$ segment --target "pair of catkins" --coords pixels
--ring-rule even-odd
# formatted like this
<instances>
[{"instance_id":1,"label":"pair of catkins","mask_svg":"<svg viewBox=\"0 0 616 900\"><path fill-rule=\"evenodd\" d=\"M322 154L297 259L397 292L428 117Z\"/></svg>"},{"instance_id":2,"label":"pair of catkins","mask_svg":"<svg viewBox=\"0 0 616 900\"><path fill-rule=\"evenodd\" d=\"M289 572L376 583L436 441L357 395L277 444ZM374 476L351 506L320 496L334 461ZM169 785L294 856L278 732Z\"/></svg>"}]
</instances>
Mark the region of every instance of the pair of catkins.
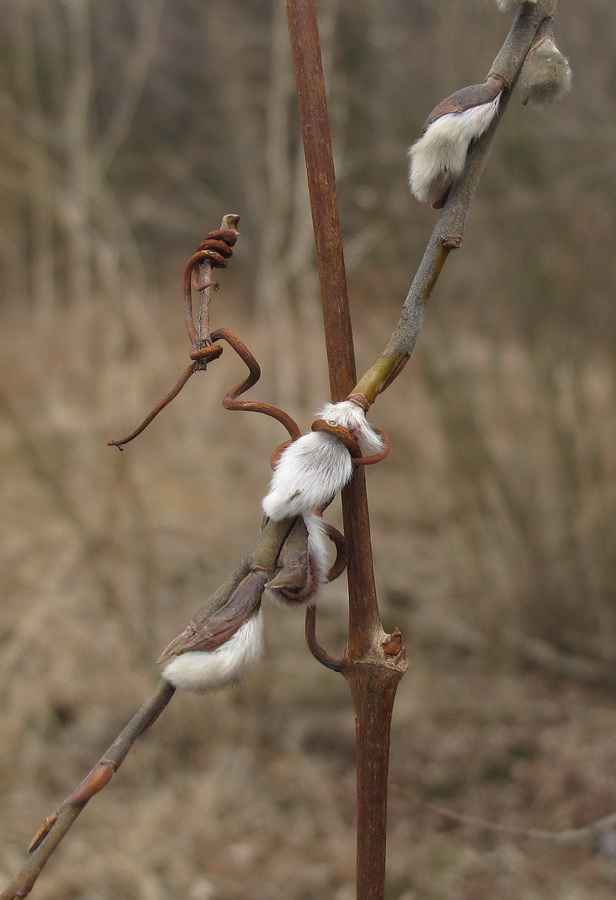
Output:
<instances>
[{"instance_id":1,"label":"pair of catkins","mask_svg":"<svg viewBox=\"0 0 616 900\"><path fill-rule=\"evenodd\" d=\"M328 574L328 543L330 531L320 513L351 479L354 468L350 450L336 435L337 428L348 433L365 459L384 453L386 445L380 434L369 425L363 410L353 399L327 404L316 413L319 418L330 430L313 430L290 443L280 455L274 469L269 490L262 503L267 520L296 522L280 552L275 572L267 572L254 568L241 582L223 608L204 618L198 615L182 634L171 643L158 661L167 663L161 676L176 688L200 693L225 687L238 681L260 660L263 652L263 617L261 599L268 599L280 606L292 607L313 605L323 585L334 575Z\"/></svg>"},{"instance_id":2,"label":"pair of catkins","mask_svg":"<svg viewBox=\"0 0 616 900\"><path fill-rule=\"evenodd\" d=\"M498 113L501 95L507 84L498 74L491 73L484 83L463 88L441 102L428 117L421 136L409 149L409 183L412 194L421 202L431 202L434 208L443 208L453 184L463 172L470 143L484 134ZM522 103L550 104L560 101L571 88L571 70L568 62L555 43L550 20L545 20L538 30L533 44L528 53L520 75L519 86ZM516 12L527 3L534 3L538 0L496 0L498 6L505 12Z\"/></svg>"}]
</instances>

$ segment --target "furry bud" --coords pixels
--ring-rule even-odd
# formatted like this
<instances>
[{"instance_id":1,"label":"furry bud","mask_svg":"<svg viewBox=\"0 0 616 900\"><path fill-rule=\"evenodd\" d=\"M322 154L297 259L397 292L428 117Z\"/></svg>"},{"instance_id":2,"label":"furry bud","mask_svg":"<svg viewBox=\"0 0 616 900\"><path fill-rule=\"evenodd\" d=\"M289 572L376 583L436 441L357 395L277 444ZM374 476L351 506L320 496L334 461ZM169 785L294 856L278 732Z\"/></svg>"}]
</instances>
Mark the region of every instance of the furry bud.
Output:
<instances>
[{"instance_id":1,"label":"furry bud","mask_svg":"<svg viewBox=\"0 0 616 900\"><path fill-rule=\"evenodd\" d=\"M504 81L496 76L489 76L485 83L464 88L442 101L433 111L426 122L421 136L409 149L409 182L411 191L418 200L432 203L433 208L442 208L446 201L450 188L463 172L470 143L485 133L498 112L500 96L504 88Z\"/></svg>"},{"instance_id":2,"label":"furry bud","mask_svg":"<svg viewBox=\"0 0 616 900\"><path fill-rule=\"evenodd\" d=\"M269 491L262 503L263 510L270 519L279 520L305 514L326 506L349 481L353 472L351 456L344 444L333 434L326 431L313 431L292 442L282 453L273 474ZM352 401L343 401L335 404L328 403L316 414L332 424L340 425L354 436L363 455L371 455L383 451L383 441L367 422L364 412Z\"/></svg>"},{"instance_id":3,"label":"furry bud","mask_svg":"<svg viewBox=\"0 0 616 900\"><path fill-rule=\"evenodd\" d=\"M315 603L320 589L327 581L328 565L327 549L328 545L326 525L321 516L311 513L299 518L281 549L277 562L279 569L275 576L266 583L265 595L277 605L288 607Z\"/></svg>"},{"instance_id":4,"label":"furry bud","mask_svg":"<svg viewBox=\"0 0 616 900\"><path fill-rule=\"evenodd\" d=\"M324 506L345 486L352 476L353 468L349 452L337 437L327 432L311 432L292 442L281 455L272 476L269 492L262 502L263 510L268 517L275 520L294 517Z\"/></svg>"},{"instance_id":5,"label":"furry bud","mask_svg":"<svg viewBox=\"0 0 616 900\"><path fill-rule=\"evenodd\" d=\"M498 6L502 11L510 13L517 12L523 6L525 2L536 4L537 0L496 0Z\"/></svg>"},{"instance_id":6,"label":"furry bud","mask_svg":"<svg viewBox=\"0 0 616 900\"><path fill-rule=\"evenodd\" d=\"M520 77L520 96L523 104L530 103L544 105L558 102L570 91L572 78L571 69L567 59L560 51L550 35L546 35L536 42L527 55Z\"/></svg>"},{"instance_id":7,"label":"furry bud","mask_svg":"<svg viewBox=\"0 0 616 900\"><path fill-rule=\"evenodd\" d=\"M210 597L197 612L184 631L173 640L161 654L158 663L166 662L171 659L162 674L163 678L176 688L190 691L201 692L224 687L239 681L243 676L262 656L263 637L262 613L260 609L261 599L269 573L261 568L253 568L239 583L226 600L223 588Z\"/></svg>"},{"instance_id":8,"label":"furry bud","mask_svg":"<svg viewBox=\"0 0 616 900\"><path fill-rule=\"evenodd\" d=\"M237 682L261 659L263 651L263 614L260 609L232 635L230 639L213 651L189 651L173 658L163 671L162 676L167 682L177 689L201 693L229 686Z\"/></svg>"}]
</instances>

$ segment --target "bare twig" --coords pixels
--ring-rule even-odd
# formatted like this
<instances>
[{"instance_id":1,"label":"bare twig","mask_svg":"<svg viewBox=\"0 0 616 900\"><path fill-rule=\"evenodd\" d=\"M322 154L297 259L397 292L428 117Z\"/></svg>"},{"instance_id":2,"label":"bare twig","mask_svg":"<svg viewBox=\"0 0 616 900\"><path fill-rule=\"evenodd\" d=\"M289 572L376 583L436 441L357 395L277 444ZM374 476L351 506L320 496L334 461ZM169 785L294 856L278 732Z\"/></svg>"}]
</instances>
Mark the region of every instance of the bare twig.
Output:
<instances>
[{"instance_id":1,"label":"bare twig","mask_svg":"<svg viewBox=\"0 0 616 900\"><path fill-rule=\"evenodd\" d=\"M332 400L337 401L347 397L355 380L354 348L347 289L330 130L325 94L315 3L311 0L287 0L287 10L293 53L297 90L304 141L304 147L323 309L325 336Z\"/></svg>"},{"instance_id":2,"label":"bare twig","mask_svg":"<svg viewBox=\"0 0 616 900\"><path fill-rule=\"evenodd\" d=\"M240 217L230 213L223 217L221 228L207 234L186 265L183 276L185 325L191 344L190 356L193 361L184 371L172 389L154 408L137 428L123 439L109 441L107 446L115 446L120 449L140 435L167 405L174 400L194 373L206 369L208 363L221 356L224 349L213 341L224 340L234 349L247 366L249 373L245 380L230 390L222 400L226 409L260 412L281 421L293 440L301 435L299 427L287 413L271 405L254 401L238 401L237 397L256 384L262 374L257 361L242 341L229 329L222 328L210 333L210 315L211 291L219 285L211 279L213 267L222 268L226 267L239 233L236 228ZM199 304L197 326L194 320L192 296L193 288L199 292Z\"/></svg>"},{"instance_id":3,"label":"bare twig","mask_svg":"<svg viewBox=\"0 0 616 900\"><path fill-rule=\"evenodd\" d=\"M337 659L333 657L321 647L316 638L316 607L312 605L307 608L305 620L305 635L307 644L314 657L324 666L338 672L342 672L346 662L342 659Z\"/></svg>"},{"instance_id":4,"label":"bare twig","mask_svg":"<svg viewBox=\"0 0 616 900\"><path fill-rule=\"evenodd\" d=\"M30 856L19 873L0 895L0 900L10 900L27 897L46 863L89 800L106 786L121 764L136 740L157 718L169 702L175 691L167 682L161 680L152 694L144 703L83 781L59 807L55 812L44 821L31 842L29 849Z\"/></svg>"},{"instance_id":5,"label":"bare twig","mask_svg":"<svg viewBox=\"0 0 616 900\"><path fill-rule=\"evenodd\" d=\"M170 404L181 391L195 371L196 367L196 363L192 362L184 371L174 386L162 400L155 406L138 427L123 439L108 441L108 446L115 446L122 451L125 445L131 442L143 432L159 414L164 408ZM220 354L223 348L218 348Z\"/></svg>"},{"instance_id":6,"label":"bare twig","mask_svg":"<svg viewBox=\"0 0 616 900\"><path fill-rule=\"evenodd\" d=\"M200 351L211 344L209 332L209 309L211 298L211 290L218 285L211 280L212 268L225 268L232 253L239 234L237 227L239 216L232 214L228 214L223 217L221 228L207 234L187 264L184 271L184 300L186 329L191 343L191 358L199 359ZM194 287L200 294L198 320L198 326L195 327L192 304L192 291Z\"/></svg>"},{"instance_id":7,"label":"bare twig","mask_svg":"<svg viewBox=\"0 0 616 900\"><path fill-rule=\"evenodd\" d=\"M583 827L566 829L559 831L553 831L531 827L525 827L510 826L485 820L425 801L420 801L421 805L432 812L463 824L479 827L488 831L533 840L539 840L563 845L572 844L594 839L610 832L616 830L616 812L607 815ZM397 794L404 799L407 795L394 785Z\"/></svg>"},{"instance_id":8,"label":"bare twig","mask_svg":"<svg viewBox=\"0 0 616 900\"><path fill-rule=\"evenodd\" d=\"M59 807L43 823L36 833L29 847L30 855L19 873L0 895L0 900L11 900L27 897L43 868L88 801L108 784L140 734L155 721L173 696L175 689L162 679L152 694L144 703L83 781ZM268 521L240 562L224 583L195 614L191 623L193 630L201 628L225 606L240 583L253 571L271 572L275 567L280 549L293 522L286 521Z\"/></svg>"},{"instance_id":9,"label":"bare twig","mask_svg":"<svg viewBox=\"0 0 616 900\"><path fill-rule=\"evenodd\" d=\"M258 412L274 418L286 428L292 440L297 439L301 434L300 428L290 415L277 407L265 403L253 401L238 401L237 397L244 393L260 379L260 368L256 360L240 339L228 329L218 329L211 334L214 341L226 340L248 367L249 375L245 380L230 390L223 399L223 404L226 409Z\"/></svg>"}]
</instances>

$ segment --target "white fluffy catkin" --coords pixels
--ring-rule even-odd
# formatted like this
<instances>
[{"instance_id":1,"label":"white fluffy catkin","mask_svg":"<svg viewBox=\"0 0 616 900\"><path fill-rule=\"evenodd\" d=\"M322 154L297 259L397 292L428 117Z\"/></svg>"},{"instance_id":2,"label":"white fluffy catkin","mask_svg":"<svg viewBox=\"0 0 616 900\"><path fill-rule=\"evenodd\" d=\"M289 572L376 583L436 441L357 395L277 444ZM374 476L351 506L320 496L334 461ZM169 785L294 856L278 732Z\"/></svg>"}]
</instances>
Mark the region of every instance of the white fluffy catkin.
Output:
<instances>
[{"instance_id":1,"label":"white fluffy catkin","mask_svg":"<svg viewBox=\"0 0 616 900\"><path fill-rule=\"evenodd\" d=\"M468 108L461 112L446 113L438 118L428 126L424 133L409 149L409 183L412 192L419 201L438 203L454 182L463 172L470 143L481 136L488 128L498 111L500 94L493 101Z\"/></svg>"},{"instance_id":2,"label":"white fluffy catkin","mask_svg":"<svg viewBox=\"0 0 616 900\"><path fill-rule=\"evenodd\" d=\"M520 96L523 104L529 103L542 105L557 103L568 93L571 87L572 75L568 61L551 38L545 37L529 52L521 72L519 84Z\"/></svg>"},{"instance_id":3,"label":"white fluffy catkin","mask_svg":"<svg viewBox=\"0 0 616 900\"><path fill-rule=\"evenodd\" d=\"M350 453L337 437L325 430L306 434L294 441L283 451L273 473L269 491L262 503L263 510L270 519L279 520L309 513L327 504L350 480L353 470ZM353 401L343 401L335 404L329 403L317 412L317 416L344 427L356 438L362 453L367 456L376 454L383 449L383 441L367 422L364 412Z\"/></svg>"},{"instance_id":4,"label":"white fluffy catkin","mask_svg":"<svg viewBox=\"0 0 616 900\"><path fill-rule=\"evenodd\" d=\"M260 609L257 614L248 619L228 641L213 651L189 651L173 658L162 672L162 677L175 688L193 692L202 693L231 685L237 682L261 659L263 652L263 614Z\"/></svg>"},{"instance_id":5,"label":"white fluffy catkin","mask_svg":"<svg viewBox=\"0 0 616 900\"><path fill-rule=\"evenodd\" d=\"M310 432L291 443L283 452L272 475L269 492L261 503L265 513L270 519L279 520L304 514L327 504L350 480L353 470L350 453L338 438L327 432Z\"/></svg>"}]
</instances>

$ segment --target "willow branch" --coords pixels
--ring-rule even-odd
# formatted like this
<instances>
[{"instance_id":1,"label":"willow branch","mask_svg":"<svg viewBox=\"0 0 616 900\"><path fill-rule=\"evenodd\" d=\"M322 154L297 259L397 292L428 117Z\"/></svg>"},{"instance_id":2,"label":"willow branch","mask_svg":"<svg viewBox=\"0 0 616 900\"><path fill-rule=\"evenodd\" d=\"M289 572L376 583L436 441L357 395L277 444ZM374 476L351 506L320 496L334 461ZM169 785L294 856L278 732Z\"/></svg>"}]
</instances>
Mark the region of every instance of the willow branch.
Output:
<instances>
[{"instance_id":1,"label":"willow branch","mask_svg":"<svg viewBox=\"0 0 616 900\"><path fill-rule=\"evenodd\" d=\"M48 860L90 799L108 784L138 737L155 721L173 696L175 689L161 680L150 697L146 700L83 781L59 807L54 813L45 820L35 835L29 847L30 855L19 873L0 894L0 900L13 900L27 897Z\"/></svg>"},{"instance_id":2,"label":"willow branch","mask_svg":"<svg viewBox=\"0 0 616 900\"><path fill-rule=\"evenodd\" d=\"M90 799L108 784L139 736L155 721L171 699L176 690L162 678L152 694L142 705L83 781L40 826L30 844L28 858L19 873L0 894L0 900L14 900L27 897L47 862ZM255 567L267 570L273 569L281 547L292 523L286 520L276 522L270 521L259 534L240 562L222 585L195 615L193 620L199 624L222 608L245 576Z\"/></svg>"},{"instance_id":3,"label":"willow branch","mask_svg":"<svg viewBox=\"0 0 616 900\"><path fill-rule=\"evenodd\" d=\"M353 391L364 396L371 405L379 394L386 389L408 361L425 318L427 304L449 253L461 246L466 222L477 184L485 166L496 132L537 30L542 22L553 14L557 0L539 0L536 4L524 4L490 70L489 75L499 75L509 87L502 95L499 114L486 133L470 147L464 173L454 185L433 231L403 306L400 319L384 350L358 382Z\"/></svg>"}]
</instances>

